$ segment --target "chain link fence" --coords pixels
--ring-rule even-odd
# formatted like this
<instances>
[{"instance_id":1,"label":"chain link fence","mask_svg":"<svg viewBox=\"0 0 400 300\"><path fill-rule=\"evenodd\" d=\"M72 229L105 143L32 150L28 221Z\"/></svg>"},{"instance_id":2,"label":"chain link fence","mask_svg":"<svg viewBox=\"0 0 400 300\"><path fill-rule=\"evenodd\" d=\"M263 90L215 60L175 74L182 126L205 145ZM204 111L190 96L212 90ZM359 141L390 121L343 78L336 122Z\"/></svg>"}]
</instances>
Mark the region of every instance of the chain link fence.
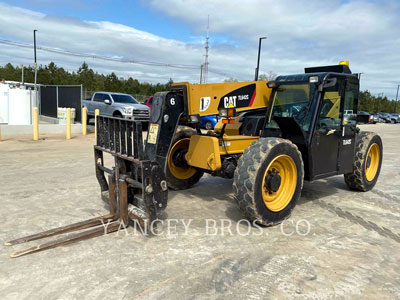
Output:
<instances>
[{"instance_id":1,"label":"chain link fence","mask_svg":"<svg viewBox=\"0 0 400 300\"><path fill-rule=\"evenodd\" d=\"M148 99L150 95L132 94L130 94L131 96L135 98L138 102L143 103ZM90 99L92 96L96 91L93 91L83 90L83 99Z\"/></svg>"}]
</instances>

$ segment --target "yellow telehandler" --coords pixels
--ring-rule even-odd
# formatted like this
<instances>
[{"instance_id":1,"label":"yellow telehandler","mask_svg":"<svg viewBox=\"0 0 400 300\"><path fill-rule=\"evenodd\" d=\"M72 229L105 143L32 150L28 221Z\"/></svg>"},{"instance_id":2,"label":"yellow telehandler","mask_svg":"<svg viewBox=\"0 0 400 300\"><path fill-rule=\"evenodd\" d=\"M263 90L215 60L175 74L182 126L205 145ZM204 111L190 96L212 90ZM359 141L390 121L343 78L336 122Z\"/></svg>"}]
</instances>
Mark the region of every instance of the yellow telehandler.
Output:
<instances>
[{"instance_id":1,"label":"yellow telehandler","mask_svg":"<svg viewBox=\"0 0 400 300\"><path fill-rule=\"evenodd\" d=\"M168 189L180 190L189 188L198 182L204 173L233 179L233 193L239 208L245 217L262 225L275 225L289 216L300 196L304 180L310 181L341 174L351 190L368 191L376 184L381 168L383 150L381 138L376 134L369 132L360 132L356 123L359 89L359 76L351 72L347 62L338 65L306 68L304 74L281 76L272 81L260 81L208 84L175 83L169 91L156 93L154 97L147 138L144 144L142 138L142 126L139 121L101 116L97 116L97 141L94 147L96 177L100 185L102 198L110 207L110 213L104 216L51 230L9 242L5 245L13 245L63 233L89 228L91 229L15 253L10 256L16 257L116 231L122 226L128 226L130 220L139 222L142 227L149 226L167 206ZM214 130L205 131L200 128L200 120L203 116L219 114L220 119ZM112 168L104 165L103 154L110 154L115 159ZM345 110L355 114L345 115Z\"/></svg>"}]
</instances>

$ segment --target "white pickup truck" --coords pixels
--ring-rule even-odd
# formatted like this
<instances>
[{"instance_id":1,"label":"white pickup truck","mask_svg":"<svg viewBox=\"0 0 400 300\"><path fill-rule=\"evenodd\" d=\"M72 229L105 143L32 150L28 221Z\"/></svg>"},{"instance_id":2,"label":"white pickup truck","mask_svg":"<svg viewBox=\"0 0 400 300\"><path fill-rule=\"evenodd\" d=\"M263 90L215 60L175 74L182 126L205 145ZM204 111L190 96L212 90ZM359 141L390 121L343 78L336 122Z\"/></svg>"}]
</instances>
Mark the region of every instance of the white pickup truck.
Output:
<instances>
[{"instance_id":1,"label":"white pickup truck","mask_svg":"<svg viewBox=\"0 0 400 300\"><path fill-rule=\"evenodd\" d=\"M95 110L99 108L100 115L116 117L148 122L150 114L150 109L145 105L141 104L134 98L131 95L127 94L108 92L95 92L91 98L92 99L82 100L82 106L87 108L88 120L95 115Z\"/></svg>"}]
</instances>

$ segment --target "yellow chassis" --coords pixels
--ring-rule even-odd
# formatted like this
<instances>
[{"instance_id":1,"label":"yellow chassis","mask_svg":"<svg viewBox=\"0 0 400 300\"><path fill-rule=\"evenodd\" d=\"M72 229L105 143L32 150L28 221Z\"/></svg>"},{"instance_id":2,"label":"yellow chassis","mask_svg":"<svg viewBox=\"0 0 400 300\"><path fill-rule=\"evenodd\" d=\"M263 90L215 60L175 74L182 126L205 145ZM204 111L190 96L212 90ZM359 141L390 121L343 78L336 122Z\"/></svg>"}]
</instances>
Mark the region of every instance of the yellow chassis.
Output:
<instances>
[{"instance_id":1,"label":"yellow chassis","mask_svg":"<svg viewBox=\"0 0 400 300\"><path fill-rule=\"evenodd\" d=\"M251 143L258 140L259 136L241 136L243 135L232 136L224 135L223 139L218 137L194 135L190 139L189 149L186 158L187 163L191 166L203 169L213 171L219 170L221 167L221 156L226 155L242 154L245 149L250 146Z\"/></svg>"}]
</instances>

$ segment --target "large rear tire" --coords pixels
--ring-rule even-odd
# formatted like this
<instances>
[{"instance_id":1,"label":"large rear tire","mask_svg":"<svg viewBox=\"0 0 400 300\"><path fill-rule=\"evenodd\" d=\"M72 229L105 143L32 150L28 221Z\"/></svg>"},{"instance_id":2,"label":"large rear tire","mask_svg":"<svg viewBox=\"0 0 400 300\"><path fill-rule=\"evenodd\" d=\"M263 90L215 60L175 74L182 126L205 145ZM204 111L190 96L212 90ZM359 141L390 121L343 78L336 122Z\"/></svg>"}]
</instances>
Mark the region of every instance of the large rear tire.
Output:
<instances>
[{"instance_id":1,"label":"large rear tire","mask_svg":"<svg viewBox=\"0 0 400 300\"><path fill-rule=\"evenodd\" d=\"M166 176L168 187L174 190L180 190L187 189L191 187L199 181L202 176L203 176L204 172L198 169L194 168L190 166L178 166L176 162L177 156L181 151L180 155L184 155L186 150L188 150L189 146L190 137L197 133L194 129L186 127L179 127L176 132L172 140L171 144L171 148L168 154L167 161Z\"/></svg>"},{"instance_id":2,"label":"large rear tire","mask_svg":"<svg viewBox=\"0 0 400 300\"><path fill-rule=\"evenodd\" d=\"M383 145L380 136L372 132L361 132L356 139L356 145L355 156L353 164L353 172L344 175L345 182L350 189L361 191L369 191L374 187L378 179L380 173L383 154Z\"/></svg>"},{"instance_id":3,"label":"large rear tire","mask_svg":"<svg viewBox=\"0 0 400 300\"><path fill-rule=\"evenodd\" d=\"M277 224L288 218L300 197L304 178L304 169L302 157L296 145L288 140L277 138L261 138L257 142L253 142L244 152L238 162L238 166L235 171L233 187L234 192L234 196L239 207L247 219L267 226Z\"/></svg>"}]
</instances>

